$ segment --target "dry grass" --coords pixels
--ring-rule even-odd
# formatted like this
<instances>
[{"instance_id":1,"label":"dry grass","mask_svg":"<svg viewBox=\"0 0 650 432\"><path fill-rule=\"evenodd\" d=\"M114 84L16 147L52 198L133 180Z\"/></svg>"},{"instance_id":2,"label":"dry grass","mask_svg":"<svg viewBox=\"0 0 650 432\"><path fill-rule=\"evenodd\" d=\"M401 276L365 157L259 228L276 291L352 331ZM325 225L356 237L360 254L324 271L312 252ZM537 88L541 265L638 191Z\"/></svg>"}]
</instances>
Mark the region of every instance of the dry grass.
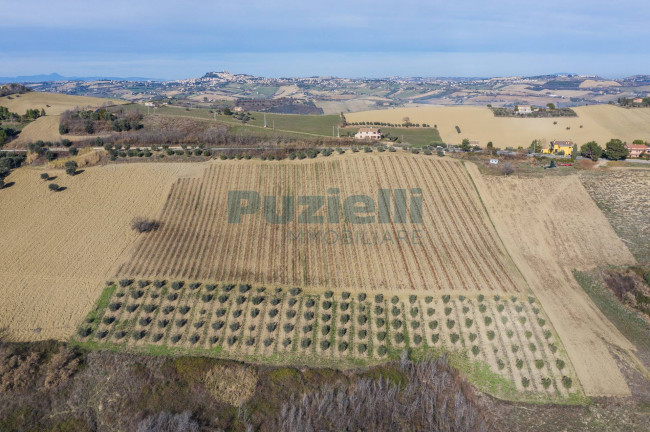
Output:
<instances>
[{"instance_id":1,"label":"dry grass","mask_svg":"<svg viewBox=\"0 0 650 432\"><path fill-rule=\"evenodd\" d=\"M203 380L205 387L216 400L222 402L235 406L240 406L248 400L254 395L258 380L257 374L252 368L239 365L225 365L219 364L207 372Z\"/></svg>"},{"instance_id":2,"label":"dry grass","mask_svg":"<svg viewBox=\"0 0 650 432\"><path fill-rule=\"evenodd\" d=\"M580 145L593 139L603 145L612 138L619 138L630 143L635 139L650 140L650 108L626 109L609 105L595 105L574 108L579 117L571 118L496 118L488 108L471 106L451 107L426 107L404 108L353 113L346 115L348 122L369 121L378 121L400 123L407 115L413 123L426 123L437 126L444 141L459 145L463 138L478 140L481 146L485 146L489 140L497 147L528 147L534 139L555 140L572 140ZM456 132L455 126L459 126L461 133Z\"/></svg>"},{"instance_id":3,"label":"dry grass","mask_svg":"<svg viewBox=\"0 0 650 432\"><path fill-rule=\"evenodd\" d=\"M634 348L625 338L596 308L572 276L572 269L586 269L598 265L619 265L634 264L634 258L612 229L607 220L589 196L577 176L549 177L538 179L491 177L482 177L474 165L470 165L469 169L490 215L502 239L533 291L540 300L564 343L587 395L629 395L630 391L609 349L610 344L630 353Z\"/></svg>"},{"instance_id":4,"label":"dry grass","mask_svg":"<svg viewBox=\"0 0 650 432\"><path fill-rule=\"evenodd\" d=\"M29 92L16 97L15 95L11 96L12 100L7 97L0 97L0 106L5 106L11 111L20 114L24 114L27 109L45 109L47 115L59 115L65 111L76 107L83 108L89 107L93 108L97 108L103 105L112 105L126 102L115 99L107 99L83 96L75 96L55 93Z\"/></svg>"},{"instance_id":5,"label":"dry grass","mask_svg":"<svg viewBox=\"0 0 650 432\"><path fill-rule=\"evenodd\" d=\"M131 164L86 168L84 173L70 178L64 171L48 171L65 190L57 193L49 191L46 183L40 179L41 169L21 168L12 173L6 180L16 184L0 191L0 206L2 210L0 221L0 236L3 240L0 257L0 327L8 327L8 338L15 340L39 340L51 338L65 339L72 334L74 328L90 309L100 294L103 280L114 272L121 255L138 237L130 228L130 221L136 216L154 217L163 205L169 188L179 177L197 170L198 165L172 164Z\"/></svg>"},{"instance_id":6,"label":"dry grass","mask_svg":"<svg viewBox=\"0 0 650 432\"><path fill-rule=\"evenodd\" d=\"M47 169L65 169L65 163L69 161L75 161L79 167L85 167L92 166L97 164L101 161L102 157L105 153L103 150L94 150L88 147L80 150L78 155L65 158L56 159L47 163Z\"/></svg>"}]
</instances>

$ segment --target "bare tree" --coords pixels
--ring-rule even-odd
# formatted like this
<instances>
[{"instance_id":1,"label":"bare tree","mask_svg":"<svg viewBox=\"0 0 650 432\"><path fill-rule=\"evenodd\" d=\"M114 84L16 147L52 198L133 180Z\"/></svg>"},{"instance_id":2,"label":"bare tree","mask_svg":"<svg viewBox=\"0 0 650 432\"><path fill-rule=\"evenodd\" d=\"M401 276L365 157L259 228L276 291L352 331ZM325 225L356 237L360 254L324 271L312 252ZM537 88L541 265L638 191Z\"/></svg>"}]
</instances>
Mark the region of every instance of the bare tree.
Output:
<instances>
[{"instance_id":1,"label":"bare tree","mask_svg":"<svg viewBox=\"0 0 650 432\"><path fill-rule=\"evenodd\" d=\"M506 162L504 163L503 164L501 170L503 174L507 176L513 174L515 171L514 165L510 162Z\"/></svg>"}]
</instances>

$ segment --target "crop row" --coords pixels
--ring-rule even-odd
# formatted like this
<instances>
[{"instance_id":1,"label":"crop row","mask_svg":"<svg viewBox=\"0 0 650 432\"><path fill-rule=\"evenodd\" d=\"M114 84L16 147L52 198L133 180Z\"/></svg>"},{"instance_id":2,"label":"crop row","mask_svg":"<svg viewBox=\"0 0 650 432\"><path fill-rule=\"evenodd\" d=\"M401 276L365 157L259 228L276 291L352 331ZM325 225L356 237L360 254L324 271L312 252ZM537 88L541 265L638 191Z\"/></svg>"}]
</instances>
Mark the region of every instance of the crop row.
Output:
<instances>
[{"instance_id":1,"label":"crop row","mask_svg":"<svg viewBox=\"0 0 650 432\"><path fill-rule=\"evenodd\" d=\"M382 361L406 349L427 349L465 352L469 359L487 364L491 370L512 382L517 389L567 396L573 386L574 374L554 331L533 297L524 298L477 295L472 297L444 295L435 297L412 295L405 296L343 292L306 293L299 288L266 288L247 285L174 282L123 280L107 285L105 302L88 317L77 333L81 342L146 348L162 347L231 358L259 357L279 361L301 361L318 364L328 361Z\"/></svg>"}]
</instances>

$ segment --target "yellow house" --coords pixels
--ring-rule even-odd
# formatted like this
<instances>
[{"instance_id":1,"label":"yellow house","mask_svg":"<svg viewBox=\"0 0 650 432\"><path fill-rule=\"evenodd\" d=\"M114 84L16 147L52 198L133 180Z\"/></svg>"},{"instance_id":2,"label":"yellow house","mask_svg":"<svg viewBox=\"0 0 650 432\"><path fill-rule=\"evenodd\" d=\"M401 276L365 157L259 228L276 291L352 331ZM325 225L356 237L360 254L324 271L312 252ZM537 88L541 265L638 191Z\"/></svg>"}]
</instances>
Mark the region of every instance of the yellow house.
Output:
<instances>
[{"instance_id":1,"label":"yellow house","mask_svg":"<svg viewBox=\"0 0 650 432\"><path fill-rule=\"evenodd\" d=\"M573 141L559 141L551 141L548 149L542 149L542 153L549 154L563 154L567 156L571 155L574 145Z\"/></svg>"}]
</instances>

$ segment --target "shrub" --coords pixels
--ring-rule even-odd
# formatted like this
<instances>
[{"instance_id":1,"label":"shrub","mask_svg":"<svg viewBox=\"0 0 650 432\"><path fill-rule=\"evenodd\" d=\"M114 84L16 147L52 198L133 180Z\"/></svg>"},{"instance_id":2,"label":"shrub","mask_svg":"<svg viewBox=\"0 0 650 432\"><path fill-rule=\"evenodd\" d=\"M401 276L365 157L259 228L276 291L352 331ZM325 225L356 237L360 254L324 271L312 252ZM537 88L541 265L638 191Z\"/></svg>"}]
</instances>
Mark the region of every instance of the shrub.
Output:
<instances>
[{"instance_id":1,"label":"shrub","mask_svg":"<svg viewBox=\"0 0 650 432\"><path fill-rule=\"evenodd\" d=\"M515 308L516 312L520 313L521 311L522 313L523 307L522 305L521 305L516 305Z\"/></svg>"},{"instance_id":2,"label":"shrub","mask_svg":"<svg viewBox=\"0 0 650 432\"><path fill-rule=\"evenodd\" d=\"M473 322L473 320L469 318L466 318L465 323L466 327L469 328L472 326Z\"/></svg>"},{"instance_id":3,"label":"shrub","mask_svg":"<svg viewBox=\"0 0 650 432\"><path fill-rule=\"evenodd\" d=\"M270 302L272 306L277 306L279 303L280 305L281 299L279 298L274 298L270 300Z\"/></svg>"},{"instance_id":4,"label":"shrub","mask_svg":"<svg viewBox=\"0 0 650 432\"><path fill-rule=\"evenodd\" d=\"M338 335L341 337L345 336L347 333L347 328L339 328L338 331Z\"/></svg>"},{"instance_id":5,"label":"shrub","mask_svg":"<svg viewBox=\"0 0 650 432\"><path fill-rule=\"evenodd\" d=\"M290 338L285 338L282 343L282 344L285 348L289 346L291 343L292 342Z\"/></svg>"},{"instance_id":6,"label":"shrub","mask_svg":"<svg viewBox=\"0 0 650 432\"><path fill-rule=\"evenodd\" d=\"M332 302L330 301L323 301L322 304L323 309L328 310L332 307Z\"/></svg>"},{"instance_id":7,"label":"shrub","mask_svg":"<svg viewBox=\"0 0 650 432\"><path fill-rule=\"evenodd\" d=\"M213 322L212 327L213 329L218 331L219 330L224 327L225 323L224 321L218 321L214 323Z\"/></svg>"},{"instance_id":8,"label":"shrub","mask_svg":"<svg viewBox=\"0 0 650 432\"><path fill-rule=\"evenodd\" d=\"M479 294L477 298L479 302L483 302L485 297L484 296L483 294Z\"/></svg>"},{"instance_id":9,"label":"shrub","mask_svg":"<svg viewBox=\"0 0 650 432\"><path fill-rule=\"evenodd\" d=\"M169 324L169 320L164 319L162 320L158 320L157 325L160 328L165 328Z\"/></svg>"},{"instance_id":10,"label":"shrub","mask_svg":"<svg viewBox=\"0 0 650 432\"><path fill-rule=\"evenodd\" d=\"M548 389L550 386L552 382L550 378L546 377L544 378L542 378L541 382L543 387L546 389Z\"/></svg>"},{"instance_id":11,"label":"shrub","mask_svg":"<svg viewBox=\"0 0 650 432\"><path fill-rule=\"evenodd\" d=\"M137 304L132 304L128 305L126 309L127 309L128 312L133 312L141 305Z\"/></svg>"},{"instance_id":12,"label":"shrub","mask_svg":"<svg viewBox=\"0 0 650 432\"><path fill-rule=\"evenodd\" d=\"M559 359L556 360L556 365L559 370L562 370L565 366L565 362L563 360Z\"/></svg>"},{"instance_id":13,"label":"shrub","mask_svg":"<svg viewBox=\"0 0 650 432\"><path fill-rule=\"evenodd\" d=\"M478 346L474 345L471 350L474 356L477 356L480 352L480 348Z\"/></svg>"},{"instance_id":14,"label":"shrub","mask_svg":"<svg viewBox=\"0 0 650 432\"><path fill-rule=\"evenodd\" d=\"M385 324L385 320L382 318L378 318L377 317L376 322L377 327L383 327Z\"/></svg>"},{"instance_id":15,"label":"shrub","mask_svg":"<svg viewBox=\"0 0 650 432\"><path fill-rule=\"evenodd\" d=\"M544 366L544 361L542 359L539 359L535 360L535 367L538 369L542 369Z\"/></svg>"},{"instance_id":16,"label":"shrub","mask_svg":"<svg viewBox=\"0 0 650 432\"><path fill-rule=\"evenodd\" d=\"M332 328L328 325L325 325L321 327L321 334L324 336L328 335L330 333L331 329Z\"/></svg>"},{"instance_id":17,"label":"shrub","mask_svg":"<svg viewBox=\"0 0 650 432\"><path fill-rule=\"evenodd\" d=\"M544 336L546 339L550 339L552 335L552 332L549 330L545 330L544 332Z\"/></svg>"},{"instance_id":18,"label":"shrub","mask_svg":"<svg viewBox=\"0 0 650 432\"><path fill-rule=\"evenodd\" d=\"M512 352L514 353L518 352L519 346L520 345L515 344L514 343L511 347Z\"/></svg>"},{"instance_id":19,"label":"shrub","mask_svg":"<svg viewBox=\"0 0 650 432\"><path fill-rule=\"evenodd\" d=\"M427 315L429 316L433 316L435 313L435 309L433 308L428 308L427 311Z\"/></svg>"},{"instance_id":20,"label":"shrub","mask_svg":"<svg viewBox=\"0 0 650 432\"><path fill-rule=\"evenodd\" d=\"M446 323L448 329L452 329L455 325L455 321L451 319L448 319Z\"/></svg>"},{"instance_id":21,"label":"shrub","mask_svg":"<svg viewBox=\"0 0 650 432\"><path fill-rule=\"evenodd\" d=\"M138 285L140 288L144 288L150 284L150 281L146 280L138 280Z\"/></svg>"},{"instance_id":22,"label":"shrub","mask_svg":"<svg viewBox=\"0 0 650 432\"><path fill-rule=\"evenodd\" d=\"M412 309L411 307L410 313L412 317L416 317L419 313L419 308L415 307L413 307Z\"/></svg>"},{"instance_id":23,"label":"shrub","mask_svg":"<svg viewBox=\"0 0 650 432\"><path fill-rule=\"evenodd\" d=\"M326 350L329 349L330 345L330 342L328 341L321 341L320 346L322 350Z\"/></svg>"},{"instance_id":24,"label":"shrub","mask_svg":"<svg viewBox=\"0 0 650 432\"><path fill-rule=\"evenodd\" d=\"M225 292L229 292L233 290L234 289L234 285L232 284L225 284L222 286L222 290Z\"/></svg>"},{"instance_id":25,"label":"shrub","mask_svg":"<svg viewBox=\"0 0 650 432\"><path fill-rule=\"evenodd\" d=\"M188 306L180 306L178 310L181 315L184 315L188 313L190 309L190 307Z\"/></svg>"},{"instance_id":26,"label":"shrub","mask_svg":"<svg viewBox=\"0 0 650 432\"><path fill-rule=\"evenodd\" d=\"M102 320L104 324L108 325L112 324L115 320L115 317L113 316L108 316L104 317L103 320Z\"/></svg>"},{"instance_id":27,"label":"shrub","mask_svg":"<svg viewBox=\"0 0 650 432\"><path fill-rule=\"evenodd\" d=\"M205 289L207 292L211 292L217 289L215 284L207 284L206 286L205 284Z\"/></svg>"},{"instance_id":28,"label":"shrub","mask_svg":"<svg viewBox=\"0 0 650 432\"><path fill-rule=\"evenodd\" d=\"M342 314L340 317L340 321L343 325L344 324L348 323L350 319L350 315L348 314Z\"/></svg>"},{"instance_id":29,"label":"shrub","mask_svg":"<svg viewBox=\"0 0 650 432\"><path fill-rule=\"evenodd\" d=\"M367 316L363 315L361 315L358 317L358 321L359 325L364 325L367 321Z\"/></svg>"},{"instance_id":30,"label":"shrub","mask_svg":"<svg viewBox=\"0 0 650 432\"><path fill-rule=\"evenodd\" d=\"M533 343L529 343L529 347L530 351L535 352L536 352L537 348L535 344Z\"/></svg>"},{"instance_id":31,"label":"shrub","mask_svg":"<svg viewBox=\"0 0 650 432\"><path fill-rule=\"evenodd\" d=\"M525 331L525 336L527 339L531 339L529 338L532 337L532 332L530 331Z\"/></svg>"},{"instance_id":32,"label":"shrub","mask_svg":"<svg viewBox=\"0 0 650 432\"><path fill-rule=\"evenodd\" d=\"M293 331L294 327L294 325L290 323L286 323L285 325L284 323L283 329L285 333L289 333Z\"/></svg>"},{"instance_id":33,"label":"shrub","mask_svg":"<svg viewBox=\"0 0 650 432\"><path fill-rule=\"evenodd\" d=\"M522 325L525 324L527 320L525 316L523 316L519 318L519 322L520 321Z\"/></svg>"},{"instance_id":34,"label":"shrub","mask_svg":"<svg viewBox=\"0 0 650 432\"><path fill-rule=\"evenodd\" d=\"M289 291L292 296L295 296L301 293L303 291L299 288L295 287L296 288L291 288Z\"/></svg>"},{"instance_id":35,"label":"shrub","mask_svg":"<svg viewBox=\"0 0 650 432\"><path fill-rule=\"evenodd\" d=\"M144 295L144 291L140 290L134 290L130 292L132 299L138 299L142 297Z\"/></svg>"},{"instance_id":36,"label":"shrub","mask_svg":"<svg viewBox=\"0 0 650 432\"><path fill-rule=\"evenodd\" d=\"M512 338L514 334L513 330L509 329L507 331L506 329L506 334L508 338Z\"/></svg>"},{"instance_id":37,"label":"shrub","mask_svg":"<svg viewBox=\"0 0 650 432\"><path fill-rule=\"evenodd\" d=\"M89 327L83 327L78 329L78 335L83 338L87 337L88 336L92 333L92 329Z\"/></svg>"},{"instance_id":38,"label":"shrub","mask_svg":"<svg viewBox=\"0 0 650 432\"><path fill-rule=\"evenodd\" d=\"M343 303L340 303L339 308L341 311L347 311L349 307L349 303L345 302L341 302Z\"/></svg>"},{"instance_id":39,"label":"shrub","mask_svg":"<svg viewBox=\"0 0 650 432\"><path fill-rule=\"evenodd\" d=\"M508 317L506 316L502 316L501 319L502 323L505 324L507 323L508 319Z\"/></svg>"},{"instance_id":40,"label":"shrub","mask_svg":"<svg viewBox=\"0 0 650 432\"><path fill-rule=\"evenodd\" d=\"M303 315L306 320L312 320L314 317L314 312L312 311L305 311Z\"/></svg>"},{"instance_id":41,"label":"shrub","mask_svg":"<svg viewBox=\"0 0 650 432\"><path fill-rule=\"evenodd\" d=\"M351 294L348 292L343 292L341 295L344 300L345 300L349 299Z\"/></svg>"},{"instance_id":42,"label":"shrub","mask_svg":"<svg viewBox=\"0 0 650 432\"><path fill-rule=\"evenodd\" d=\"M151 320L151 318L149 317L144 317L139 319L139 324L142 326L146 326L150 324Z\"/></svg>"},{"instance_id":43,"label":"shrub","mask_svg":"<svg viewBox=\"0 0 650 432\"><path fill-rule=\"evenodd\" d=\"M429 327L431 330L435 330L436 329L438 325L438 321L436 320L434 320L428 323Z\"/></svg>"},{"instance_id":44,"label":"shrub","mask_svg":"<svg viewBox=\"0 0 650 432\"><path fill-rule=\"evenodd\" d=\"M230 330L234 332L239 330L241 326L239 322L235 322L229 325L230 329Z\"/></svg>"},{"instance_id":45,"label":"shrub","mask_svg":"<svg viewBox=\"0 0 650 432\"><path fill-rule=\"evenodd\" d=\"M272 318L276 316L277 316L278 313L278 309L274 308L270 310L268 315L270 315L268 316Z\"/></svg>"},{"instance_id":46,"label":"shrub","mask_svg":"<svg viewBox=\"0 0 650 432\"><path fill-rule=\"evenodd\" d=\"M391 324L394 329L399 329L403 326L403 322L399 319L394 319Z\"/></svg>"},{"instance_id":47,"label":"shrub","mask_svg":"<svg viewBox=\"0 0 650 432\"><path fill-rule=\"evenodd\" d=\"M313 330L313 326L311 325L306 325L302 327L303 333L307 333Z\"/></svg>"},{"instance_id":48,"label":"shrub","mask_svg":"<svg viewBox=\"0 0 650 432\"><path fill-rule=\"evenodd\" d=\"M301 347L306 349L307 348L311 345L311 339L307 338L305 338L301 340Z\"/></svg>"},{"instance_id":49,"label":"shrub","mask_svg":"<svg viewBox=\"0 0 650 432\"><path fill-rule=\"evenodd\" d=\"M330 320L331 319L331 315L329 314L322 314L321 317L322 321L326 322Z\"/></svg>"},{"instance_id":50,"label":"shrub","mask_svg":"<svg viewBox=\"0 0 650 432\"><path fill-rule=\"evenodd\" d=\"M432 335L432 343L436 344L439 340L439 335L440 334L436 333Z\"/></svg>"},{"instance_id":51,"label":"shrub","mask_svg":"<svg viewBox=\"0 0 650 432\"><path fill-rule=\"evenodd\" d=\"M385 356L387 354L387 350L386 346L382 345L378 347L377 352L379 356Z\"/></svg>"},{"instance_id":52,"label":"shrub","mask_svg":"<svg viewBox=\"0 0 650 432\"><path fill-rule=\"evenodd\" d=\"M464 305L462 309L463 313L463 314L467 314L469 311L469 307L465 306Z\"/></svg>"},{"instance_id":53,"label":"shrub","mask_svg":"<svg viewBox=\"0 0 650 432\"><path fill-rule=\"evenodd\" d=\"M384 309L380 306L375 306L374 310L375 314L379 315L383 313Z\"/></svg>"},{"instance_id":54,"label":"shrub","mask_svg":"<svg viewBox=\"0 0 650 432\"><path fill-rule=\"evenodd\" d=\"M293 307L297 302L298 301L294 298L290 298L288 301L288 305L291 307Z\"/></svg>"},{"instance_id":55,"label":"shrub","mask_svg":"<svg viewBox=\"0 0 650 432\"><path fill-rule=\"evenodd\" d=\"M399 298L397 296L393 296L391 299L391 303L393 304L397 304L399 302Z\"/></svg>"},{"instance_id":56,"label":"shrub","mask_svg":"<svg viewBox=\"0 0 650 432\"><path fill-rule=\"evenodd\" d=\"M305 302L305 306L309 308L313 307L315 304L315 300L312 298L308 298Z\"/></svg>"},{"instance_id":57,"label":"shrub","mask_svg":"<svg viewBox=\"0 0 650 432\"><path fill-rule=\"evenodd\" d=\"M253 346L255 342L255 339L251 337L250 337L246 339L245 344L248 346Z\"/></svg>"},{"instance_id":58,"label":"shrub","mask_svg":"<svg viewBox=\"0 0 650 432\"><path fill-rule=\"evenodd\" d=\"M409 302L412 304L416 302L417 298L417 296L415 295L410 295L409 298Z\"/></svg>"},{"instance_id":59,"label":"shrub","mask_svg":"<svg viewBox=\"0 0 650 432\"><path fill-rule=\"evenodd\" d=\"M521 359L517 359L516 361L516 365L517 369L522 369L523 367L523 360Z\"/></svg>"},{"instance_id":60,"label":"shrub","mask_svg":"<svg viewBox=\"0 0 650 432\"><path fill-rule=\"evenodd\" d=\"M391 310L392 315L395 316L399 316L401 314L401 310L398 307L394 306L393 306Z\"/></svg>"},{"instance_id":61,"label":"shrub","mask_svg":"<svg viewBox=\"0 0 650 432\"><path fill-rule=\"evenodd\" d=\"M541 318L538 318L537 321L540 327L544 327L545 325L545 320Z\"/></svg>"},{"instance_id":62,"label":"shrub","mask_svg":"<svg viewBox=\"0 0 650 432\"><path fill-rule=\"evenodd\" d=\"M375 302L378 303L382 303L384 300L384 296L382 294L379 294L375 295Z\"/></svg>"},{"instance_id":63,"label":"shrub","mask_svg":"<svg viewBox=\"0 0 650 432\"><path fill-rule=\"evenodd\" d=\"M477 334L473 333L471 333L470 332L469 337L470 342L472 342L477 339Z\"/></svg>"},{"instance_id":64,"label":"shrub","mask_svg":"<svg viewBox=\"0 0 650 432\"><path fill-rule=\"evenodd\" d=\"M452 310L452 308L448 307L447 306L444 310L445 315L448 316L451 314Z\"/></svg>"},{"instance_id":65,"label":"shrub","mask_svg":"<svg viewBox=\"0 0 650 432\"><path fill-rule=\"evenodd\" d=\"M172 281L171 288L174 290L180 290L182 288L183 284L183 282L178 281L174 281L173 283Z\"/></svg>"},{"instance_id":66,"label":"shrub","mask_svg":"<svg viewBox=\"0 0 650 432\"><path fill-rule=\"evenodd\" d=\"M411 323L411 327L414 329L416 329L420 327L420 322L418 321L412 321Z\"/></svg>"},{"instance_id":67,"label":"shrub","mask_svg":"<svg viewBox=\"0 0 650 432\"><path fill-rule=\"evenodd\" d=\"M287 318L294 318L296 315L297 314L295 310L287 310L286 315Z\"/></svg>"},{"instance_id":68,"label":"shrub","mask_svg":"<svg viewBox=\"0 0 650 432\"><path fill-rule=\"evenodd\" d=\"M265 347L269 347L274 341L274 339L272 338L268 338L264 339L263 343Z\"/></svg>"},{"instance_id":69,"label":"shrub","mask_svg":"<svg viewBox=\"0 0 650 432\"><path fill-rule=\"evenodd\" d=\"M503 312L505 308L506 307L502 304L498 304L497 307L497 311L499 312Z\"/></svg>"},{"instance_id":70,"label":"shrub","mask_svg":"<svg viewBox=\"0 0 650 432\"><path fill-rule=\"evenodd\" d=\"M137 217L131 220L131 228L139 233L149 232L158 229L160 225L160 223L154 220L142 217Z\"/></svg>"},{"instance_id":71,"label":"shrub","mask_svg":"<svg viewBox=\"0 0 650 432\"><path fill-rule=\"evenodd\" d=\"M243 304L247 299L246 296L240 295L236 297L236 304L239 305Z\"/></svg>"},{"instance_id":72,"label":"shrub","mask_svg":"<svg viewBox=\"0 0 650 432\"><path fill-rule=\"evenodd\" d=\"M108 331L104 330L103 330L96 333L96 337L100 339L104 339L108 334Z\"/></svg>"},{"instance_id":73,"label":"shrub","mask_svg":"<svg viewBox=\"0 0 650 432\"><path fill-rule=\"evenodd\" d=\"M133 282L133 280L131 279L120 279L119 281L119 285L122 287L126 287L132 284Z\"/></svg>"},{"instance_id":74,"label":"shrub","mask_svg":"<svg viewBox=\"0 0 650 432\"><path fill-rule=\"evenodd\" d=\"M443 301L445 304L449 302L451 297L449 296L451 295L443 295L442 297Z\"/></svg>"},{"instance_id":75,"label":"shrub","mask_svg":"<svg viewBox=\"0 0 650 432\"><path fill-rule=\"evenodd\" d=\"M495 332L490 330L490 331L487 332L487 334L488 340L492 341L495 337Z\"/></svg>"},{"instance_id":76,"label":"shrub","mask_svg":"<svg viewBox=\"0 0 650 432\"><path fill-rule=\"evenodd\" d=\"M268 332L272 332L276 330L277 328L277 322L269 322L271 323L267 323L266 328Z\"/></svg>"},{"instance_id":77,"label":"shrub","mask_svg":"<svg viewBox=\"0 0 650 432\"><path fill-rule=\"evenodd\" d=\"M126 332L124 331L117 331L115 334L115 338L117 339L121 339L125 337L126 336Z\"/></svg>"},{"instance_id":78,"label":"shrub","mask_svg":"<svg viewBox=\"0 0 650 432\"><path fill-rule=\"evenodd\" d=\"M162 310L164 314L168 314L174 311L176 309L173 306L169 305L167 306L165 306Z\"/></svg>"},{"instance_id":79,"label":"shrub","mask_svg":"<svg viewBox=\"0 0 650 432\"><path fill-rule=\"evenodd\" d=\"M259 315L260 311L258 308L253 308L250 312L250 316L253 318L257 317Z\"/></svg>"},{"instance_id":80,"label":"shrub","mask_svg":"<svg viewBox=\"0 0 650 432\"><path fill-rule=\"evenodd\" d=\"M358 295L358 301L362 302L366 300L367 295L365 293L361 293L359 294Z\"/></svg>"},{"instance_id":81,"label":"shrub","mask_svg":"<svg viewBox=\"0 0 650 432\"><path fill-rule=\"evenodd\" d=\"M227 338L227 343L230 345L234 345L237 341L238 340L237 336L233 335L232 335Z\"/></svg>"},{"instance_id":82,"label":"shrub","mask_svg":"<svg viewBox=\"0 0 650 432\"><path fill-rule=\"evenodd\" d=\"M530 383L530 380L528 378L524 377L522 379L522 386L525 388L529 387Z\"/></svg>"},{"instance_id":83,"label":"shrub","mask_svg":"<svg viewBox=\"0 0 650 432\"><path fill-rule=\"evenodd\" d=\"M197 282L192 282L194 283L190 283L189 286L190 289L194 290L200 287L201 284Z\"/></svg>"},{"instance_id":84,"label":"shrub","mask_svg":"<svg viewBox=\"0 0 650 432\"><path fill-rule=\"evenodd\" d=\"M360 339L365 339L367 335L367 331L365 330L360 330L357 335Z\"/></svg>"},{"instance_id":85,"label":"shrub","mask_svg":"<svg viewBox=\"0 0 650 432\"><path fill-rule=\"evenodd\" d=\"M210 302L213 298L212 294L203 294L201 298L203 302Z\"/></svg>"},{"instance_id":86,"label":"shrub","mask_svg":"<svg viewBox=\"0 0 650 432\"><path fill-rule=\"evenodd\" d=\"M219 302L223 304L224 303L229 299L229 296L224 294L223 294L218 297Z\"/></svg>"},{"instance_id":87,"label":"shrub","mask_svg":"<svg viewBox=\"0 0 650 432\"><path fill-rule=\"evenodd\" d=\"M324 297L327 298L332 298L333 294L333 292L331 291L327 291L324 293Z\"/></svg>"},{"instance_id":88,"label":"shrub","mask_svg":"<svg viewBox=\"0 0 650 432\"><path fill-rule=\"evenodd\" d=\"M498 359L497 361L497 365L499 370L503 370L505 368L505 364L503 360L502 359Z\"/></svg>"},{"instance_id":89,"label":"shrub","mask_svg":"<svg viewBox=\"0 0 650 432\"><path fill-rule=\"evenodd\" d=\"M176 326L180 328L184 327L187 323L187 319L180 318L182 319L177 319L175 322Z\"/></svg>"},{"instance_id":90,"label":"shrub","mask_svg":"<svg viewBox=\"0 0 650 432\"><path fill-rule=\"evenodd\" d=\"M450 341L455 344L456 343L458 342L460 338L458 334L457 333L453 333L451 334L450 335Z\"/></svg>"},{"instance_id":91,"label":"shrub","mask_svg":"<svg viewBox=\"0 0 650 432\"><path fill-rule=\"evenodd\" d=\"M572 387L572 380L571 378L567 376L563 376L562 379L562 383L564 387L568 389Z\"/></svg>"},{"instance_id":92,"label":"shrub","mask_svg":"<svg viewBox=\"0 0 650 432\"><path fill-rule=\"evenodd\" d=\"M479 306L479 310L481 313L485 313L487 309L486 305L484 304L480 304Z\"/></svg>"}]
</instances>

